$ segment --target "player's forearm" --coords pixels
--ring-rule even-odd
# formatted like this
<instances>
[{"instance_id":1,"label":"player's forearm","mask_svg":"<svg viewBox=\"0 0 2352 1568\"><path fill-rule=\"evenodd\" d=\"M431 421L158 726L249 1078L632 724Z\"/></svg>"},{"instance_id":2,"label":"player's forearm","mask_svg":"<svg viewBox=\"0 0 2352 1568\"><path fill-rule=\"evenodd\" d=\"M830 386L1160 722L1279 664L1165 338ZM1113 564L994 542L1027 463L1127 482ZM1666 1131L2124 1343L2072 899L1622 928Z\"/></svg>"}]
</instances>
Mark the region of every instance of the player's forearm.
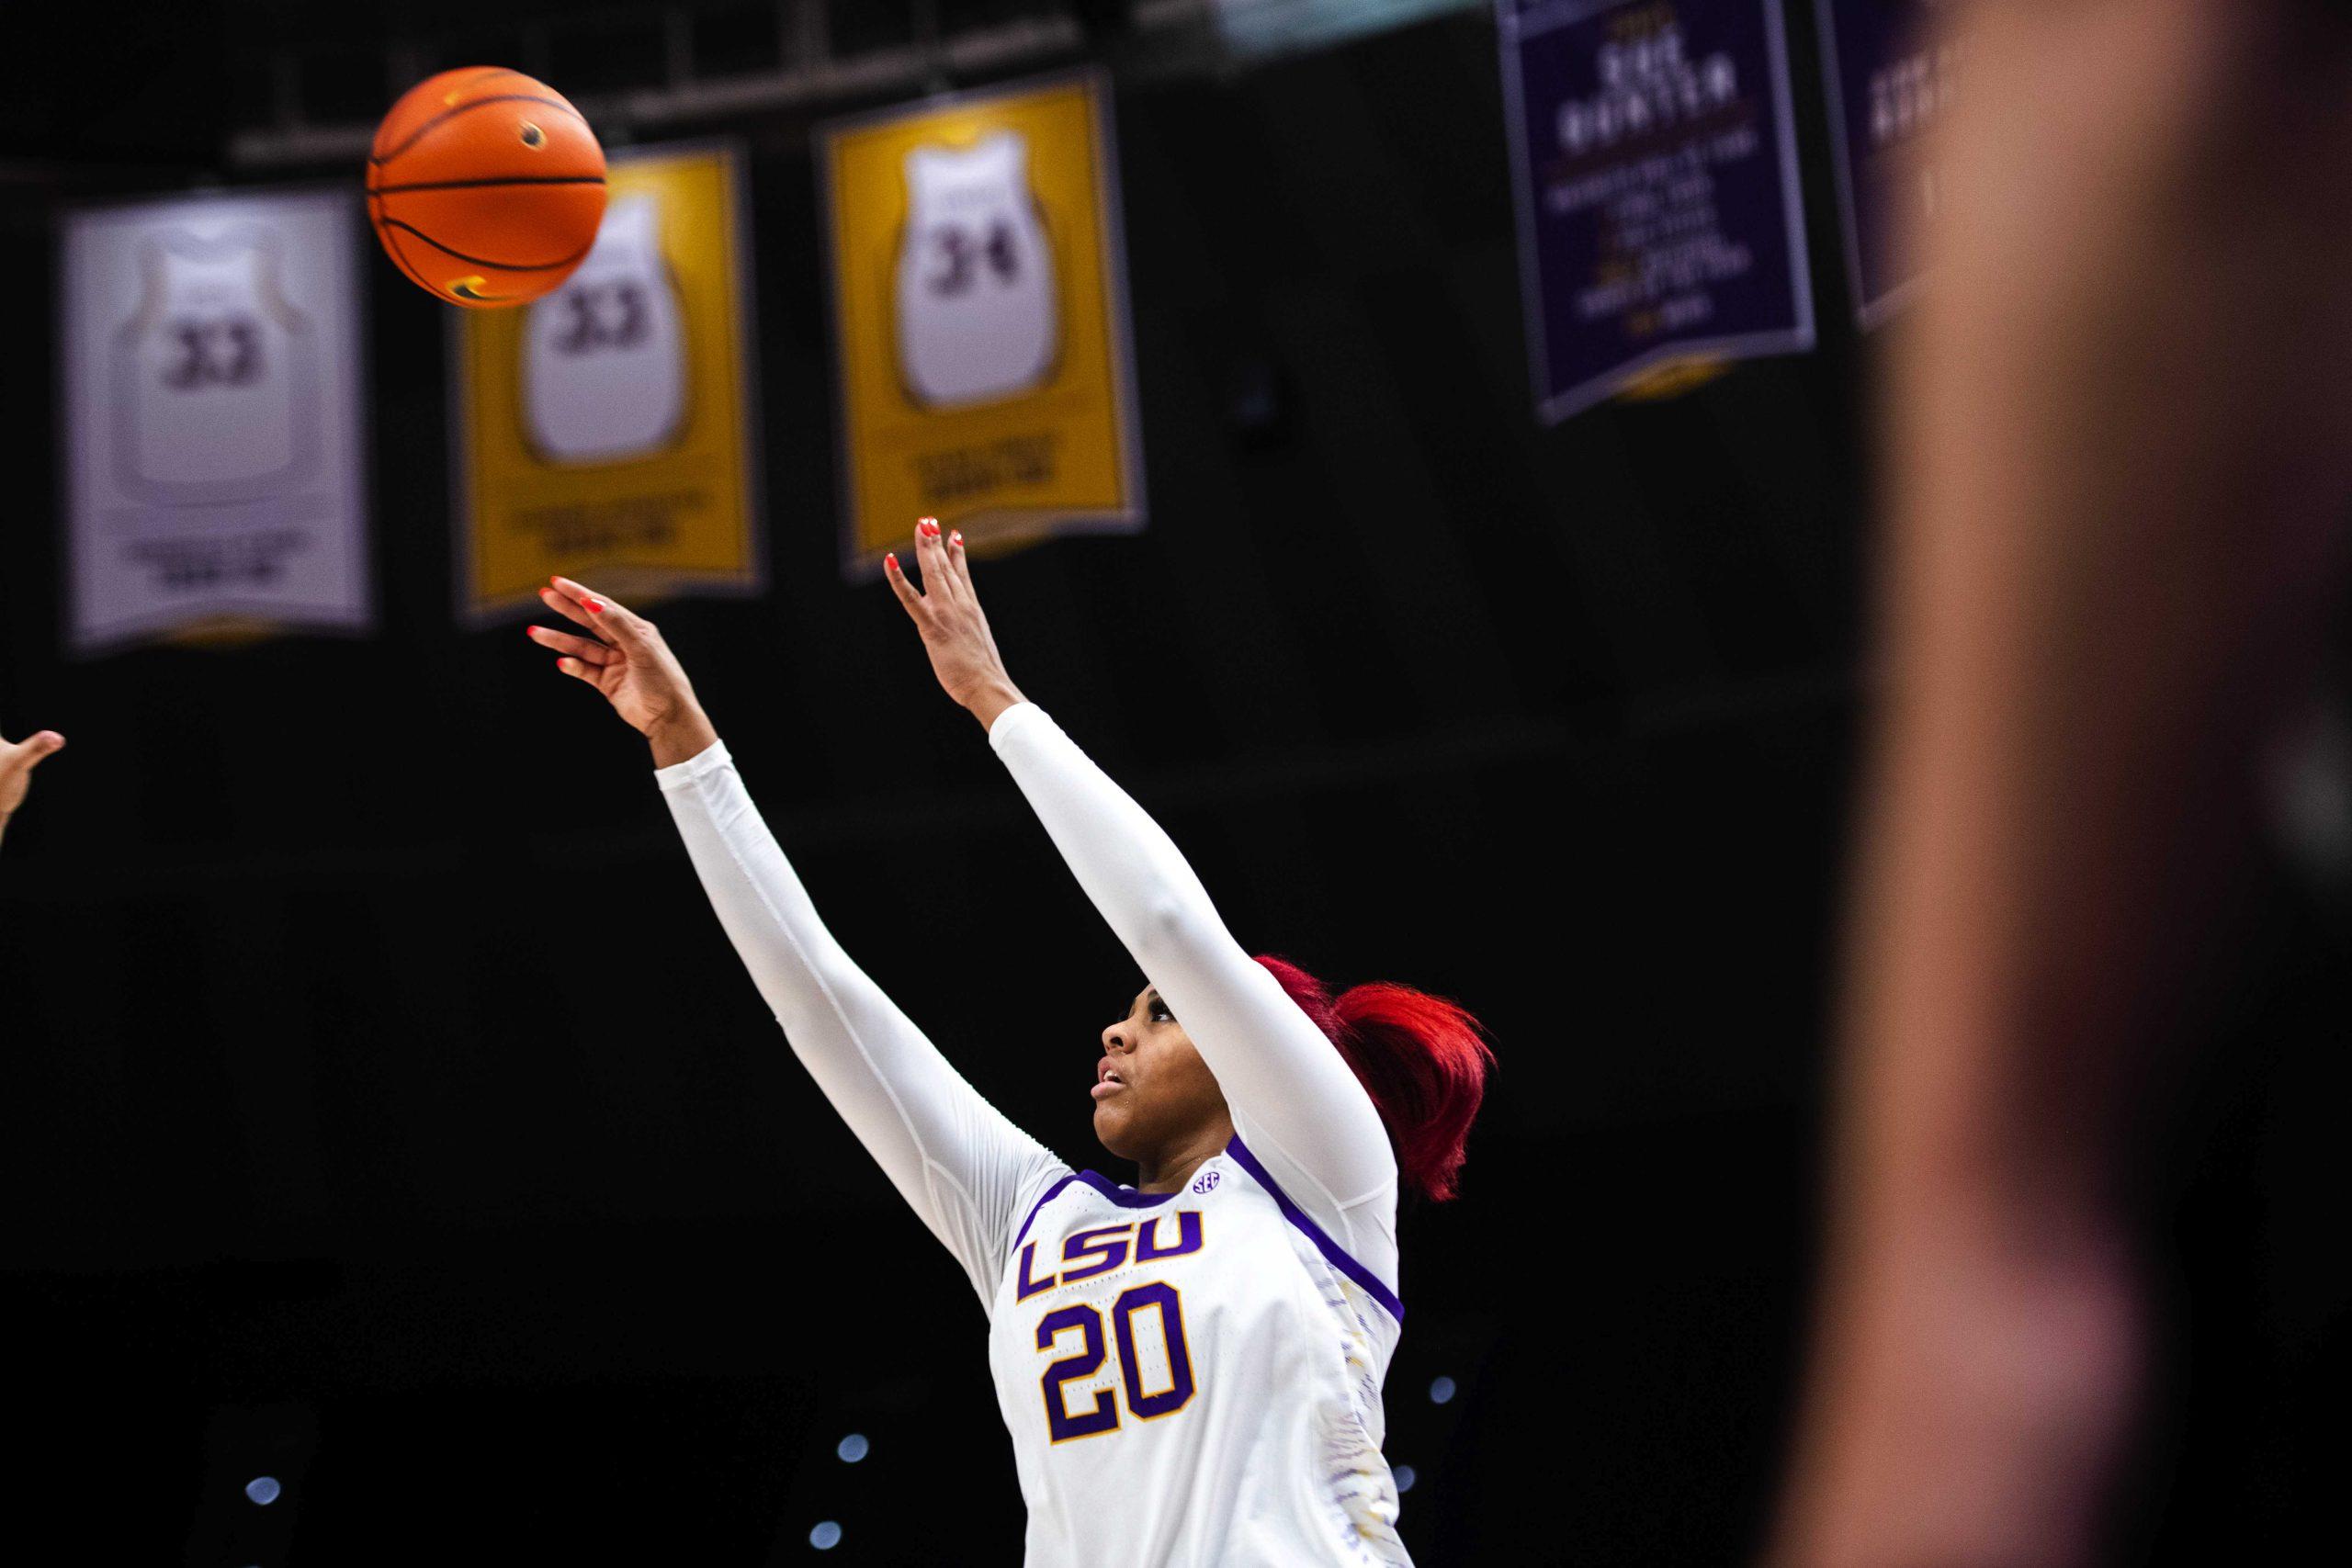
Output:
<instances>
[{"instance_id":1,"label":"player's forearm","mask_svg":"<svg viewBox=\"0 0 2352 1568\"><path fill-rule=\"evenodd\" d=\"M655 775L710 904L764 1000L796 1035L811 1033L841 1006L845 995L871 986L826 928L799 879L764 824L723 748L712 742L682 763L666 766Z\"/></svg>"},{"instance_id":2,"label":"player's forearm","mask_svg":"<svg viewBox=\"0 0 2352 1568\"><path fill-rule=\"evenodd\" d=\"M846 952L825 926L803 885L763 822L723 749L715 747L659 775L663 792L703 886L741 959L799 1055L863 1138L872 1097L919 1118L926 1107L956 1101L951 1115L967 1118L972 1109L959 1102L972 1093L929 1040ZM920 1128L906 1130L922 1142Z\"/></svg>"},{"instance_id":3,"label":"player's forearm","mask_svg":"<svg viewBox=\"0 0 2352 1568\"><path fill-rule=\"evenodd\" d=\"M1393 1185L1396 1170L1385 1132L1363 1089L1330 1042L1227 931L1201 882L1166 831L1039 709L1024 707L1007 713L989 732L995 748L1090 900L1169 1005L1216 1077L1234 1115L1273 1138L1335 1204L1349 1202Z\"/></svg>"},{"instance_id":4,"label":"player's forearm","mask_svg":"<svg viewBox=\"0 0 2352 1568\"><path fill-rule=\"evenodd\" d=\"M2081 1562L2137 1385L2141 1309L2120 1173L2127 1125L2255 829L2262 744L2312 669L2346 468L2329 430L2347 404L2352 319L2328 262L2352 239L2336 189L2352 172L2352 131L2332 80L2344 34L2306 38L2293 4L2088 0L2071 6L1976 7L1969 89L1950 129L1932 288L1907 333L1897 377L1895 547L1885 616L1893 660L1857 908L1838 1239L1792 1562Z\"/></svg>"},{"instance_id":5,"label":"player's forearm","mask_svg":"<svg viewBox=\"0 0 2352 1568\"><path fill-rule=\"evenodd\" d=\"M2276 58L2296 42L2288 5L2091 0L2075 6L1981 8L1969 103L1951 140L1952 222L1898 376L1896 547L1889 614L1892 681L1864 880L1852 1031L1875 1076L1859 1088L1883 1122L1871 1168L1930 1181L1991 1179L1996 1198L2068 1205L2074 1222L2100 1213L2121 1109L2196 963L2258 816L2258 761L2284 707L2308 687L2332 587L2324 564L2352 474L2330 432L2352 399L2352 318L2330 262L2352 238L2335 181L2352 175L2352 114L2281 115L2277 101L2313 62Z\"/></svg>"},{"instance_id":6,"label":"player's forearm","mask_svg":"<svg viewBox=\"0 0 2352 1568\"><path fill-rule=\"evenodd\" d=\"M1208 896L1165 831L1035 705L1004 709L989 728L989 739L1091 902L1140 963L1181 923L1216 919Z\"/></svg>"},{"instance_id":7,"label":"player's forearm","mask_svg":"<svg viewBox=\"0 0 2352 1568\"><path fill-rule=\"evenodd\" d=\"M1053 1157L981 1098L885 991L857 965L826 929L805 888L757 811L723 748L714 744L659 775L663 793L715 911L809 1077L903 1197L965 1266L984 1295L993 1285L994 1251L1003 1241L1001 1223L1014 1193Z\"/></svg>"}]
</instances>

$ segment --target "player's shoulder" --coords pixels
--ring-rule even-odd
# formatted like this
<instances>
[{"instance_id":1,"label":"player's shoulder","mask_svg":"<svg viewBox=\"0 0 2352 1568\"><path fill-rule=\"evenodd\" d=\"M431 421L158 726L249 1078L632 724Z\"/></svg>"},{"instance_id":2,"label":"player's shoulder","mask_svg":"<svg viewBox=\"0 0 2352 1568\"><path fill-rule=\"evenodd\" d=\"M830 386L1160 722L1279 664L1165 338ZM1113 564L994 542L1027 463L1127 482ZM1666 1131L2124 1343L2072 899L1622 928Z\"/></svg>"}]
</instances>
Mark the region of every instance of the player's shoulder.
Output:
<instances>
[{"instance_id":1,"label":"player's shoulder","mask_svg":"<svg viewBox=\"0 0 2352 1568\"><path fill-rule=\"evenodd\" d=\"M1021 1236L1034 1223L1037 1213L1060 1197L1075 1181L1079 1173L1060 1159L1048 1156L1037 1161L1015 1187L1012 1212L1015 1218L1012 1244L1017 1247Z\"/></svg>"}]
</instances>

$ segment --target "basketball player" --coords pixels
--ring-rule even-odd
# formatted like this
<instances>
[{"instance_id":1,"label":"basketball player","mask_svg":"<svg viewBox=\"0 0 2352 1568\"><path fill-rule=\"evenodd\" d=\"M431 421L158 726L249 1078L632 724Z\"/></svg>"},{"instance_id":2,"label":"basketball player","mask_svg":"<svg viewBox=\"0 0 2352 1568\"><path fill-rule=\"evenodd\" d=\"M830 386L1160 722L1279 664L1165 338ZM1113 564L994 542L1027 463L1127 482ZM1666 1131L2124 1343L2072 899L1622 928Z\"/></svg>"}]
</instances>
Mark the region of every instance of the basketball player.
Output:
<instances>
[{"instance_id":1,"label":"basketball player","mask_svg":"<svg viewBox=\"0 0 2352 1568\"><path fill-rule=\"evenodd\" d=\"M42 729L20 742L10 742L0 737L0 838L5 838L6 830L14 815L28 796L32 771L41 761L64 747L64 738L56 732Z\"/></svg>"},{"instance_id":2,"label":"basketball player","mask_svg":"<svg viewBox=\"0 0 2352 1568\"><path fill-rule=\"evenodd\" d=\"M2325 0L1991 0L1954 8L1968 66L1939 149L1944 209L1925 243L1930 283L1895 352L1889 682L1862 856L1833 1255L1809 1418L1780 1540L1781 1562L1808 1568L2091 1563L2117 1540L2114 1486L2144 1412L2154 1294L2173 1241L2149 1206L2150 1142L2190 1080L2174 1063L2194 979L2211 971L2261 829L2263 765L2281 734L2308 710L2341 577L2352 461L2352 301L2340 260L2352 246L2352 16ZM2286 1560L2303 1553L2246 1535L2201 1561Z\"/></svg>"},{"instance_id":3,"label":"basketball player","mask_svg":"<svg viewBox=\"0 0 2352 1568\"><path fill-rule=\"evenodd\" d=\"M833 941L761 818L674 658L650 623L564 579L541 596L589 635L530 629L650 741L658 781L719 918L803 1064L904 1197L963 1268L991 1319L989 1356L1028 1509L1030 1568L1404 1563L1396 1491L1383 1455L1382 1382L1401 1327L1396 1216L1400 1185L1450 1199L1491 1058L1473 1018L1451 1003L1393 985L1362 985L1335 997L1299 969L1238 946L1168 836L1010 682L980 610L961 539L926 519L916 541L923 592L889 558L886 570L948 694L977 718L1082 887L1137 962L1146 981L1092 1052L1066 1056L1073 1101L1082 1077L1102 1145L1137 1168L1134 1186L1070 1168L984 1101Z\"/></svg>"}]
</instances>

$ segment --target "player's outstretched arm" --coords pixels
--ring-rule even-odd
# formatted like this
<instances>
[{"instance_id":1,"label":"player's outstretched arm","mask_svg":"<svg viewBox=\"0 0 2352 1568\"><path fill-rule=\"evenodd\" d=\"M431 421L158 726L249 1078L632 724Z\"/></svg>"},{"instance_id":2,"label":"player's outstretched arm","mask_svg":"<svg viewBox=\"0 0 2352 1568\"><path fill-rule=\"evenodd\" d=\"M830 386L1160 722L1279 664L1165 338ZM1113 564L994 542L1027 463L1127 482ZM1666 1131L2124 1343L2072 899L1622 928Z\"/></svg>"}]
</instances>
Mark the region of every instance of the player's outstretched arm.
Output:
<instances>
[{"instance_id":1,"label":"player's outstretched arm","mask_svg":"<svg viewBox=\"0 0 2352 1568\"><path fill-rule=\"evenodd\" d=\"M5 837L6 828L28 795L32 770L41 761L64 747L64 738L53 730L41 730L21 741L11 742L0 737L0 837Z\"/></svg>"},{"instance_id":2,"label":"player's outstretched arm","mask_svg":"<svg viewBox=\"0 0 2352 1568\"><path fill-rule=\"evenodd\" d=\"M919 592L892 557L885 573L919 631L944 690L988 728L989 739L1089 897L1170 1008L1216 1077L1244 1140L1322 1224L1352 1232L1361 1211L1390 1211L1397 1169L1385 1129L1366 1091L1327 1037L1227 930L1202 885L1167 834L1010 681L979 604L962 540L926 520L915 540L924 590Z\"/></svg>"},{"instance_id":3,"label":"player's outstretched arm","mask_svg":"<svg viewBox=\"0 0 2352 1568\"><path fill-rule=\"evenodd\" d=\"M1939 212L1925 247L1930 282L1894 355L1886 684L1858 881L1835 1215L1811 1404L1778 1561L1800 1568L2094 1562L2100 1559L2113 1480L2134 1446L2150 1320L2147 1129L2170 1123L2186 1070L2167 1065L2261 829L2263 766L2274 738L2311 694L2338 585L2345 496L2352 491L2352 306L2337 260L2351 247L2352 24L2318 0L2038 0L1952 7L1968 62L1939 153Z\"/></svg>"},{"instance_id":4,"label":"player's outstretched arm","mask_svg":"<svg viewBox=\"0 0 2352 1568\"><path fill-rule=\"evenodd\" d=\"M532 639L560 654L559 669L598 688L624 720L645 735L660 767L656 776L714 909L801 1062L897 1188L964 1267L986 1304L1001 1277L1012 1225L1042 1187L1066 1171L1058 1160L986 1102L834 940L751 799L675 657L651 622L569 580L556 579L541 597L586 635L533 626Z\"/></svg>"}]
</instances>

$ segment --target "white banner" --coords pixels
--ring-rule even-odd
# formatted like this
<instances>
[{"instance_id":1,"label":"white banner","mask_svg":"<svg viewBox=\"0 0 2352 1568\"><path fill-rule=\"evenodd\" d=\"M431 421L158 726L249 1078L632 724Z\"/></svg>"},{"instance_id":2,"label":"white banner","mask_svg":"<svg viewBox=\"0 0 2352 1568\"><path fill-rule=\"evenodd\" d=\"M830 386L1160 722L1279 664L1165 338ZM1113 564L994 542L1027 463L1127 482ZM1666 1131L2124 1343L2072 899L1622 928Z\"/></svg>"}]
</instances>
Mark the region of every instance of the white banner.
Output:
<instances>
[{"instance_id":1,"label":"white banner","mask_svg":"<svg viewBox=\"0 0 2352 1568\"><path fill-rule=\"evenodd\" d=\"M71 539L71 646L83 653L167 636L290 628L363 630L372 623L361 418L356 198L339 191L205 196L75 211L62 220L61 324Z\"/></svg>"}]
</instances>

